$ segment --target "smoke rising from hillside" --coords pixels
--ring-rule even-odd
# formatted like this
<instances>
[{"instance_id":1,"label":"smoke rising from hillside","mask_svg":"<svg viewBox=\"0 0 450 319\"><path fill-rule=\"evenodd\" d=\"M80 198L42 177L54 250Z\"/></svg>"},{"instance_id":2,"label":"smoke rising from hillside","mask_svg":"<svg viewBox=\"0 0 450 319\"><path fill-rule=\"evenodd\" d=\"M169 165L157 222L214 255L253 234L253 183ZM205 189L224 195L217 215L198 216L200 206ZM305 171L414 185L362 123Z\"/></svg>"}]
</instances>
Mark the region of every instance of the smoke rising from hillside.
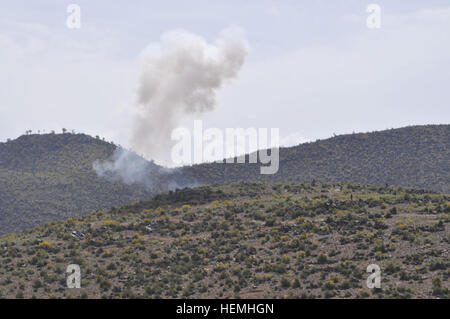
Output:
<instances>
[{"instance_id":1,"label":"smoke rising from hillside","mask_svg":"<svg viewBox=\"0 0 450 319\"><path fill-rule=\"evenodd\" d=\"M193 179L187 178L181 174L180 168L168 168L157 165L139 156L135 153L121 147L117 147L112 155L109 159L103 161L97 160L93 163L93 169L99 177L104 178L111 182L121 182L129 185L136 184L150 188L156 187L160 191L174 190L178 188L193 187L201 185Z\"/></svg>"},{"instance_id":2,"label":"smoke rising from hillside","mask_svg":"<svg viewBox=\"0 0 450 319\"><path fill-rule=\"evenodd\" d=\"M230 28L225 30L214 44L209 44L201 37L182 30L172 31L165 33L161 36L160 42L151 44L146 48L142 54L140 77L136 100L136 115L132 128L130 145L133 150L161 164L171 164L170 156L173 143L171 136L172 130L177 127L183 116L190 114L200 114L214 109L216 104L216 91L222 87L224 83L236 77L243 64L248 51L248 45L238 28ZM106 161L96 161L92 167L98 175L111 181L119 181L129 184L137 183L152 187L158 178L165 175L165 180L171 179L177 171L176 169L167 169L154 165L132 152L118 147L110 159ZM184 181L182 177L178 176L177 181L171 181L167 188L184 187L194 185L194 181Z\"/></svg>"},{"instance_id":3,"label":"smoke rising from hillside","mask_svg":"<svg viewBox=\"0 0 450 319\"><path fill-rule=\"evenodd\" d=\"M168 32L162 35L159 43L154 43L147 47L142 56L142 66L139 85L137 93L137 113L132 130L131 146L133 150L150 158L161 164L171 164L170 151L173 144L171 137L172 130L177 127L182 117L188 114L198 114L213 110L216 104L216 91L222 87L227 81L236 77L243 64L248 52L248 46L240 31L235 28L226 29L214 44L209 44L201 37L181 30Z\"/></svg>"},{"instance_id":4,"label":"smoke rising from hillside","mask_svg":"<svg viewBox=\"0 0 450 319\"><path fill-rule=\"evenodd\" d=\"M98 160L93 163L93 168L97 175L112 181L119 181L128 184L135 184L133 183L142 184L151 187L153 183L150 173L152 168L151 163L134 153L125 149L119 147L114 152L110 159L106 161L100 161Z\"/></svg>"}]
</instances>

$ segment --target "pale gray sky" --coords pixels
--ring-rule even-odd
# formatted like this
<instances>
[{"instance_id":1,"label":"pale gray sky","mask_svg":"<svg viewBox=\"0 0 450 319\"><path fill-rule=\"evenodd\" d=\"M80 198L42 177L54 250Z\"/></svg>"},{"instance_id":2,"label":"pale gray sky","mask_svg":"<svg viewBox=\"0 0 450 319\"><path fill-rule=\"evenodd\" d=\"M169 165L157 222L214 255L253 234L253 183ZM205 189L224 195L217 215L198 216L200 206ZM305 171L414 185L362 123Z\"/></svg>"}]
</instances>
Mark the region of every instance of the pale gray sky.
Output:
<instances>
[{"instance_id":1,"label":"pale gray sky","mask_svg":"<svg viewBox=\"0 0 450 319\"><path fill-rule=\"evenodd\" d=\"M343 133L378 130L416 124L449 123L450 115L450 3L446 1L318 1L268 1L105 1L0 1L0 141L16 137L28 130L60 131L62 127L101 136L127 146L139 71L138 64L139 56L147 45L158 41L161 34L172 29L184 29L214 42L222 30L230 26L238 26L244 29L251 51L239 76L218 93L218 108L203 118L207 127L280 127L281 135L292 141L313 140ZM366 25L368 3L377 3L382 7L380 29L368 29ZM81 29L68 29L66 8L71 2L81 6Z\"/></svg>"}]
</instances>

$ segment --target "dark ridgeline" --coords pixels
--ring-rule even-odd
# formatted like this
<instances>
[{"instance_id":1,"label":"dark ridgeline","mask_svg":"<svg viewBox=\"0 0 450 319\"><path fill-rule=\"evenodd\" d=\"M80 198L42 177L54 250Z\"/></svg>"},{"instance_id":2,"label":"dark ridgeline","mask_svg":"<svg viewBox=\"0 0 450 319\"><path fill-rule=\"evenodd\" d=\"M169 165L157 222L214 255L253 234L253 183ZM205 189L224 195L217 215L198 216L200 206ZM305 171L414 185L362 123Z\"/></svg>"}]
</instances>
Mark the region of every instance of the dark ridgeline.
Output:
<instances>
[{"instance_id":1,"label":"dark ridgeline","mask_svg":"<svg viewBox=\"0 0 450 319\"><path fill-rule=\"evenodd\" d=\"M267 181L300 182L304 181L353 182L364 184L381 185L409 186L426 189L438 192L450 193L450 125L429 125L425 126L413 126L376 132L342 135L327 139L309 143L302 144L298 146L280 149L280 165L278 173L273 175L259 175L260 164L203 164L185 168L179 173L185 178L194 180L200 183L224 183L236 181Z\"/></svg>"},{"instance_id":2,"label":"dark ridgeline","mask_svg":"<svg viewBox=\"0 0 450 319\"><path fill-rule=\"evenodd\" d=\"M148 198L153 195L152 191L140 185L128 185L118 182L111 182L98 177L91 167L96 159L108 159L117 146L83 134L65 134L27 135L6 143L0 143L0 234L32 227L47 222L88 213L95 209L107 208Z\"/></svg>"},{"instance_id":3,"label":"dark ridgeline","mask_svg":"<svg viewBox=\"0 0 450 319\"><path fill-rule=\"evenodd\" d=\"M240 181L300 182L304 181L353 182L363 184L409 186L450 194L450 125L430 125L425 126L414 126L377 132L343 135L293 147L280 149L280 169L276 175L260 175L260 164L200 164L161 173L151 173L156 181L151 189L139 184L127 185L117 181L112 182L97 176L92 167L94 161L108 159L116 149L116 145L82 134L61 134L27 135L6 143L0 143L0 234L24 229L50 221L88 213L94 209L107 208L150 198L157 193L170 189L205 184L218 184ZM149 166L158 170L158 166L149 162Z\"/></svg>"}]
</instances>

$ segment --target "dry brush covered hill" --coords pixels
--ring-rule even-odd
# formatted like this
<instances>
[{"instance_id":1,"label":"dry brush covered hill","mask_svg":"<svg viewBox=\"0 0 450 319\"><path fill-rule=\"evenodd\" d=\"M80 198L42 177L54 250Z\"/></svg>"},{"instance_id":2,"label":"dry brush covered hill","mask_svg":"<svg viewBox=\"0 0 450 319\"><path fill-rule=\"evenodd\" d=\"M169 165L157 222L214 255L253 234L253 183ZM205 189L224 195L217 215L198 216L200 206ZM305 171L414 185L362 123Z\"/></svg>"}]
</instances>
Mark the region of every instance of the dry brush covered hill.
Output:
<instances>
[{"instance_id":1,"label":"dry brush covered hill","mask_svg":"<svg viewBox=\"0 0 450 319\"><path fill-rule=\"evenodd\" d=\"M414 126L367 133L358 133L336 136L332 138L280 149L280 163L278 173L273 175L260 175L260 164L202 164L184 168L180 174L185 178L204 183L226 183L236 181L267 181L300 182L305 181L354 182L362 184L408 186L422 188L445 193L450 193L450 125L428 125L424 126Z\"/></svg>"},{"instance_id":2,"label":"dry brush covered hill","mask_svg":"<svg viewBox=\"0 0 450 319\"><path fill-rule=\"evenodd\" d=\"M5 143L0 143L0 234L32 227L50 221L88 213L94 209L106 208L135 201L141 199L149 198L153 193L148 188L137 185L128 185L118 182L111 182L98 177L92 168L94 160L110 158L117 146L83 134L66 134L27 135Z\"/></svg>"},{"instance_id":3,"label":"dry brush covered hill","mask_svg":"<svg viewBox=\"0 0 450 319\"><path fill-rule=\"evenodd\" d=\"M168 189L188 185L221 184L237 181L298 182L308 181L349 182L378 185L412 186L445 193L450 193L450 125L429 125L425 126L414 126L377 132L344 135L288 148L280 148L280 169L276 175L260 175L260 164L205 164L190 166L174 170L159 170L158 166L150 162L148 175L153 179L151 188L137 183L128 185L117 179L113 181L98 177L92 168L95 160L109 160L117 146L83 134L60 134L28 135L0 144L0 234L32 227L46 222L89 213L93 209L106 208L149 198Z\"/></svg>"},{"instance_id":4,"label":"dry brush covered hill","mask_svg":"<svg viewBox=\"0 0 450 319\"><path fill-rule=\"evenodd\" d=\"M227 185L180 190L157 196L151 200L106 210L98 210L83 217L70 218L63 222L53 222L19 234L4 235L0 241L0 297L12 298L267 298L449 298L450 196L409 188L336 183L235 183ZM65 268L70 264L78 264L81 268L81 289L67 289ZM381 267L381 288L371 290L366 287L367 266L374 263Z\"/></svg>"}]
</instances>

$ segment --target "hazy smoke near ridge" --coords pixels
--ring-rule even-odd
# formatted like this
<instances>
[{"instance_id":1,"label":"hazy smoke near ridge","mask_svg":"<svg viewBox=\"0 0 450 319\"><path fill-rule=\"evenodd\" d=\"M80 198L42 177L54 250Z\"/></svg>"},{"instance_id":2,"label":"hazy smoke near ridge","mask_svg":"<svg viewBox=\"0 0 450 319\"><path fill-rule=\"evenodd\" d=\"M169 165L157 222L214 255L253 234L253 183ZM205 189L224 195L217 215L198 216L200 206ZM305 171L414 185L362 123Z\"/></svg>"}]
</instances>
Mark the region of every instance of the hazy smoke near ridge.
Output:
<instances>
[{"instance_id":1,"label":"hazy smoke near ridge","mask_svg":"<svg viewBox=\"0 0 450 319\"><path fill-rule=\"evenodd\" d=\"M139 184L151 188L156 187L159 191L164 190L174 190L178 188L193 187L201 185L194 180L185 177L180 174L180 168L168 168L157 165L147 160L133 152L118 146L112 155L109 159L103 161L97 160L93 163L93 168L98 176L106 179L111 182L122 182L126 184Z\"/></svg>"},{"instance_id":2,"label":"hazy smoke near ridge","mask_svg":"<svg viewBox=\"0 0 450 319\"><path fill-rule=\"evenodd\" d=\"M123 148L118 147L114 152L111 158L106 161L102 161L96 160L93 164L93 168L97 175L112 181L119 181L128 184L138 183L151 187L153 183L150 174L153 168L152 164L136 154Z\"/></svg>"},{"instance_id":3,"label":"hazy smoke near ridge","mask_svg":"<svg viewBox=\"0 0 450 319\"><path fill-rule=\"evenodd\" d=\"M182 117L188 114L198 114L213 110L216 104L216 91L222 87L227 81L236 77L243 64L248 52L248 46L239 29L230 28L223 31L214 44L209 44L201 37L182 30L172 31L163 34L159 43L154 43L148 46L142 56L142 66L139 85L137 93L137 114L132 128L131 147L136 152L154 160L160 164L171 164L170 151L173 144L171 137L172 130L178 126Z\"/></svg>"}]
</instances>

